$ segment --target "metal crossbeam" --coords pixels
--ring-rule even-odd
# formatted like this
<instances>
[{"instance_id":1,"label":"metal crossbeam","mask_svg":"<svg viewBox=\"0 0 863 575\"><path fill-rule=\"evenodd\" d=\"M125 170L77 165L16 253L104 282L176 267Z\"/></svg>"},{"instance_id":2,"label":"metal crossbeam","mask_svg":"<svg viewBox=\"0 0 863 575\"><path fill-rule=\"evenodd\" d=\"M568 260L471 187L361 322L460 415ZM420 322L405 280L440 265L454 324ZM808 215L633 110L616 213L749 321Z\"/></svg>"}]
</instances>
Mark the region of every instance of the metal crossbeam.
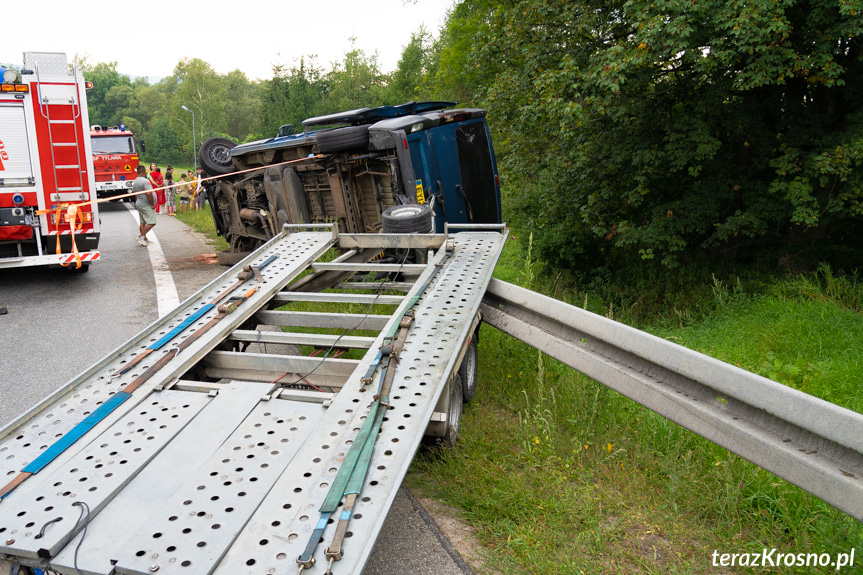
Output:
<instances>
[{"instance_id":1,"label":"metal crossbeam","mask_svg":"<svg viewBox=\"0 0 863 575\"><path fill-rule=\"evenodd\" d=\"M376 338L370 337L345 335L341 337L337 335L263 331L249 330L236 330L231 334L230 338L236 341L265 344L269 343L303 345L321 347L328 347L335 344L342 348L351 348L368 349L374 342Z\"/></svg>"},{"instance_id":2,"label":"metal crossbeam","mask_svg":"<svg viewBox=\"0 0 863 575\"><path fill-rule=\"evenodd\" d=\"M390 317L389 315L357 314L310 312L276 311L262 311L257 313L256 317L261 324L295 327L324 328L370 330L378 331L383 329Z\"/></svg>"}]
</instances>

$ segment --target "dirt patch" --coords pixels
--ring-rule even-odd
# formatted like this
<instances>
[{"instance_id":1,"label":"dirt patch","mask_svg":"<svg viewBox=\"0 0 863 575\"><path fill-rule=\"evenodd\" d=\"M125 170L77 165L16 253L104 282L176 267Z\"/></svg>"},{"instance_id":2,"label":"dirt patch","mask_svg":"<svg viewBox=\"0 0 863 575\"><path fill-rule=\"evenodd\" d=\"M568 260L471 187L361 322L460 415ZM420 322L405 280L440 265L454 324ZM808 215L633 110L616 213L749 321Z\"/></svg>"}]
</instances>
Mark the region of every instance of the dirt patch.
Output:
<instances>
[{"instance_id":1,"label":"dirt patch","mask_svg":"<svg viewBox=\"0 0 863 575\"><path fill-rule=\"evenodd\" d=\"M483 547L476 537L473 528L459 519L457 511L451 507L434 499L426 498L418 498L418 500L432 517L454 548L468 564L472 568L478 573L493 575L499 575L499 571L489 569L484 560L483 553Z\"/></svg>"}]
</instances>

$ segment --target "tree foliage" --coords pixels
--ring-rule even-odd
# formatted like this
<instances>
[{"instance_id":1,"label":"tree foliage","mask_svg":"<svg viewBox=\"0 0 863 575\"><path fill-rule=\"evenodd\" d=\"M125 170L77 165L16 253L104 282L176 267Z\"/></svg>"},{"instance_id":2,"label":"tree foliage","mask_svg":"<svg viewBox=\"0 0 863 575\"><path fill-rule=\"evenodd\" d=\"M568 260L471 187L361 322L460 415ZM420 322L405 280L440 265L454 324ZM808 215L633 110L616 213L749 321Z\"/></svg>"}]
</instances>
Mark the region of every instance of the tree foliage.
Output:
<instances>
[{"instance_id":1,"label":"tree foliage","mask_svg":"<svg viewBox=\"0 0 863 575\"><path fill-rule=\"evenodd\" d=\"M511 202L535 233L546 257L572 267L591 268L602 262L656 260L670 267L699 255L737 257L774 253L844 257L834 249L852 240L860 224L863 147L861 116L861 7L858 2L771 0L703 0L683 3L670 0L587 1L525 0L491 8L483 2L463 2L459 7L474 22L488 22L481 42L470 41L470 60L491 63L492 79L484 78L477 91L494 115L494 124L505 132L507 173L520 194ZM834 253L812 251L819 246L832 249Z\"/></svg>"}]
</instances>

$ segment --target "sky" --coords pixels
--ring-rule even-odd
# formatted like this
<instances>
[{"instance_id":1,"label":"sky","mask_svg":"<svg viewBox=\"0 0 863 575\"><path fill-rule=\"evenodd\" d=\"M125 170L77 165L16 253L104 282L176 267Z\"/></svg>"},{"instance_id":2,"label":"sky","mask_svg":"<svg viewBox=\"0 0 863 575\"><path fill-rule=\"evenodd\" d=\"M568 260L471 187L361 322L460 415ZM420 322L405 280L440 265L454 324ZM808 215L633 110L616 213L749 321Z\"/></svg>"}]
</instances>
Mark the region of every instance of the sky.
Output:
<instances>
[{"instance_id":1,"label":"sky","mask_svg":"<svg viewBox=\"0 0 863 575\"><path fill-rule=\"evenodd\" d=\"M35 0L35 2L5 2L0 63L22 65L22 52L65 52L70 63L74 55L87 55L89 63L116 62L118 72L134 77L143 76L155 81L172 74L175 66L182 58L199 58L209 63L217 73L224 74L236 69L244 71L250 80L272 78L272 64L293 65L302 56L317 55L317 66L328 69L331 63L341 61L351 45L350 38L356 38L356 46L370 56L376 54L381 71L389 72L395 70L403 48L422 25L436 37L454 0L317 0L302 2L291 0L272 1L210 0L205 2L184 0L152 0L135 4L97 0Z\"/></svg>"}]
</instances>

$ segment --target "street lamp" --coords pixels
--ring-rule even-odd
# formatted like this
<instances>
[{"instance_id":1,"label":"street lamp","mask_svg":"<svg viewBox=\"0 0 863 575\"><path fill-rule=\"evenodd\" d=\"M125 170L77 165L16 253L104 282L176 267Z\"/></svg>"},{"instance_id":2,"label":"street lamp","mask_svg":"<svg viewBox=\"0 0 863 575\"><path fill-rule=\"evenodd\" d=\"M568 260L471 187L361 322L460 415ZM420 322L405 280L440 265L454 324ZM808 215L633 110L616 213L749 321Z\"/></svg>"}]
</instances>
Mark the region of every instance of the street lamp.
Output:
<instances>
[{"instance_id":1,"label":"street lamp","mask_svg":"<svg viewBox=\"0 0 863 575\"><path fill-rule=\"evenodd\" d=\"M194 111L191 110L184 105L181 105L181 108L188 112L192 113L193 127L193 154L194 172L197 173L197 150L196 146L195 125L195 116Z\"/></svg>"}]
</instances>

